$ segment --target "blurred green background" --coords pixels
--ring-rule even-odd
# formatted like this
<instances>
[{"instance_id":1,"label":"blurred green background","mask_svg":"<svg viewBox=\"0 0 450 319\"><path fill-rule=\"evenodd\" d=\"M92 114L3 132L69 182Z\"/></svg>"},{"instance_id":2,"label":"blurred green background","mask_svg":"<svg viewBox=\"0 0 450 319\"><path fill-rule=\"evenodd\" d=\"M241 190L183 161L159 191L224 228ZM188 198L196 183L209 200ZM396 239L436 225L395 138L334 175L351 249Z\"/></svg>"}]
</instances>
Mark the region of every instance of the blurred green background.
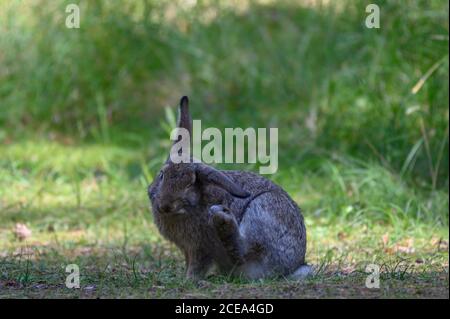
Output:
<instances>
[{"instance_id":1,"label":"blurred green background","mask_svg":"<svg viewBox=\"0 0 450 319\"><path fill-rule=\"evenodd\" d=\"M175 107L181 95L190 95L193 118L203 119L203 127L279 127L279 171L270 178L282 185L304 209L314 238L314 227L323 222L328 226L338 221L350 229L357 223L394 227L406 232L420 225L431 226L423 236L441 233L448 241L449 133L449 115L448 2L443 0L376 1L381 10L380 29L368 29L365 25L367 1L194 1L95 1L0 0L0 239L7 248L15 245L9 230L16 222L26 222L43 241L48 230L64 233L77 228L109 239L112 229L123 229L123 225L147 235L149 213L146 187L166 156L169 145L168 133L173 125ZM80 6L80 29L65 28L66 6L71 2ZM240 168L258 171L255 165L221 165L229 169Z\"/></svg>"},{"instance_id":2,"label":"blurred green background","mask_svg":"<svg viewBox=\"0 0 450 319\"><path fill-rule=\"evenodd\" d=\"M365 1L285 1L281 2L157 1L79 1L81 29L65 28L65 7L71 1L2 1L0 23L0 140L3 146L38 139L63 144L98 144L126 148L143 149L145 162L154 164L150 173L159 166L155 158L164 158L168 146L167 133L172 123L173 111L164 113L164 107L174 106L183 93L191 96L193 117L203 119L204 126L229 127L278 127L280 136L280 174L286 171L315 172L325 175L333 172L324 170L323 161L354 161L356 166L371 164L381 167L401 181L401 185L428 194L441 191L448 193L448 4L444 1L381 1L381 29L367 29L365 23ZM2 154L1 159L2 178L14 161L19 168L28 164ZM443 221L448 221L448 211L438 211L442 206L428 212ZM412 92L416 84L421 81L418 92ZM135 175L142 174L137 166Z\"/></svg>"}]
</instances>

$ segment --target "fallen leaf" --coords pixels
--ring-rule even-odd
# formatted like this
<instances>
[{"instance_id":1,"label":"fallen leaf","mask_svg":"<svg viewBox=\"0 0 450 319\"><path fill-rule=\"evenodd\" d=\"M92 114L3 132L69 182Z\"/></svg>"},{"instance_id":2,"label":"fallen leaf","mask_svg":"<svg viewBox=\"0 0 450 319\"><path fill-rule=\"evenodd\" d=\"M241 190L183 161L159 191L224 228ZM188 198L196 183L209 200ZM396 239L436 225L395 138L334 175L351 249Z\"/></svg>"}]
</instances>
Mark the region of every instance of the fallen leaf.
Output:
<instances>
[{"instance_id":1,"label":"fallen leaf","mask_svg":"<svg viewBox=\"0 0 450 319\"><path fill-rule=\"evenodd\" d=\"M32 235L32 231L24 224L20 223L17 223L13 231L15 237L21 241L25 239L30 237Z\"/></svg>"},{"instance_id":2,"label":"fallen leaf","mask_svg":"<svg viewBox=\"0 0 450 319\"><path fill-rule=\"evenodd\" d=\"M349 236L344 232L339 232L337 235L337 236L339 240L343 240L347 238Z\"/></svg>"}]
</instances>

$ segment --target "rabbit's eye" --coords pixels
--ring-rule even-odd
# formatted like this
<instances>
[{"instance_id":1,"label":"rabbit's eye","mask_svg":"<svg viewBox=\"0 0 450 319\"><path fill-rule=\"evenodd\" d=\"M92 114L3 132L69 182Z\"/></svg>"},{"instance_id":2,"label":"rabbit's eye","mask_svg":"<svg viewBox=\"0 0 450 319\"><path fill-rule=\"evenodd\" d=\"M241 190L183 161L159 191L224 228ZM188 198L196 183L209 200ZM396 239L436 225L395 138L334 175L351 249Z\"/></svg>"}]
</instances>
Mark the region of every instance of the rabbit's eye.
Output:
<instances>
[{"instance_id":1,"label":"rabbit's eye","mask_svg":"<svg viewBox=\"0 0 450 319\"><path fill-rule=\"evenodd\" d=\"M161 171L159 174L159 180L162 180L163 178L163 174Z\"/></svg>"}]
</instances>

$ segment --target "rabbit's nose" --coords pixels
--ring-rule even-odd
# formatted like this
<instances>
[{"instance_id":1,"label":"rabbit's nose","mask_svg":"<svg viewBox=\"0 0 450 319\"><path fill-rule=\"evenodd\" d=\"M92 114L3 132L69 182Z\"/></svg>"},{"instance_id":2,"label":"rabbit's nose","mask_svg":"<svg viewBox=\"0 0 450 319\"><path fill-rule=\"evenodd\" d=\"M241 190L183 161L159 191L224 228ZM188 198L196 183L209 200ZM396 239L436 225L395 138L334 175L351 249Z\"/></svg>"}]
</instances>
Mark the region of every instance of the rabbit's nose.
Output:
<instances>
[{"instance_id":1,"label":"rabbit's nose","mask_svg":"<svg viewBox=\"0 0 450 319\"><path fill-rule=\"evenodd\" d=\"M160 211L166 213L170 211L171 209L171 204L167 203L165 203L159 206Z\"/></svg>"}]
</instances>

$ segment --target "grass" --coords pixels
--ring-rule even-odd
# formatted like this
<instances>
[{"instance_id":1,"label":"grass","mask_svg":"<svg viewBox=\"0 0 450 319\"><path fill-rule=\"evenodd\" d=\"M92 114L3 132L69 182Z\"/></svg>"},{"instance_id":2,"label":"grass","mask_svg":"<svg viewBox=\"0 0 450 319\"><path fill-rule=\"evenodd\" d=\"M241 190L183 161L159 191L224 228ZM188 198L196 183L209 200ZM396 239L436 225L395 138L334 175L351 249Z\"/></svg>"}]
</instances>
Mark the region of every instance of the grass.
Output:
<instances>
[{"instance_id":1,"label":"grass","mask_svg":"<svg viewBox=\"0 0 450 319\"><path fill-rule=\"evenodd\" d=\"M381 1L381 30L364 28L365 5L364 1L316 2L283 1L278 3L205 1L197 4L145 1L81 2L81 28L75 31L64 27L66 1L0 1L0 298L25 297L232 298L256 297L291 298L353 297L372 298L448 298L448 218L448 5L442 1ZM214 275L197 284L184 279L184 261L179 251L160 236L152 221L146 189L165 157L169 144L167 133L175 121L171 108L182 94L190 94L194 117L203 119L202 127L279 127L279 172L269 177L284 187L303 209L308 231L307 261L316 266L316 275L301 283L282 278L253 282ZM80 265L81 289L69 289L64 286L67 264ZM381 266L380 289L366 289L366 266L373 263ZM17 223L25 224L33 233L23 241L13 231ZM239 168L257 171L257 165L221 165L227 169Z\"/></svg>"},{"instance_id":2,"label":"grass","mask_svg":"<svg viewBox=\"0 0 450 319\"><path fill-rule=\"evenodd\" d=\"M171 244L162 239L152 222L146 192L147 178L142 174L145 163L145 151L100 145L85 145L63 146L59 143L43 141L26 142L0 147L3 156L1 185L2 225L0 233L0 297L168 297L172 298L221 297L239 298L243 296L280 298L327 297L448 297L448 227L439 224L424 223L419 216L408 216L423 209L422 214L441 209L445 210L449 202L445 192L436 193L431 205L421 204L421 199L394 177L377 167L356 168L354 163L349 167L330 161L324 164L324 172L279 176L279 181L304 208L308 232L308 261L317 267L317 275L302 283L282 279L253 282L216 276L197 284L184 279L184 263L180 252ZM381 267L381 289L365 289L365 267L373 262ZM79 264L81 276L81 290L65 288L65 267L70 264ZM32 237L20 242L14 235L15 223L26 223L32 231ZM330 183L330 171L334 172L333 178L340 181Z\"/></svg>"}]
</instances>

